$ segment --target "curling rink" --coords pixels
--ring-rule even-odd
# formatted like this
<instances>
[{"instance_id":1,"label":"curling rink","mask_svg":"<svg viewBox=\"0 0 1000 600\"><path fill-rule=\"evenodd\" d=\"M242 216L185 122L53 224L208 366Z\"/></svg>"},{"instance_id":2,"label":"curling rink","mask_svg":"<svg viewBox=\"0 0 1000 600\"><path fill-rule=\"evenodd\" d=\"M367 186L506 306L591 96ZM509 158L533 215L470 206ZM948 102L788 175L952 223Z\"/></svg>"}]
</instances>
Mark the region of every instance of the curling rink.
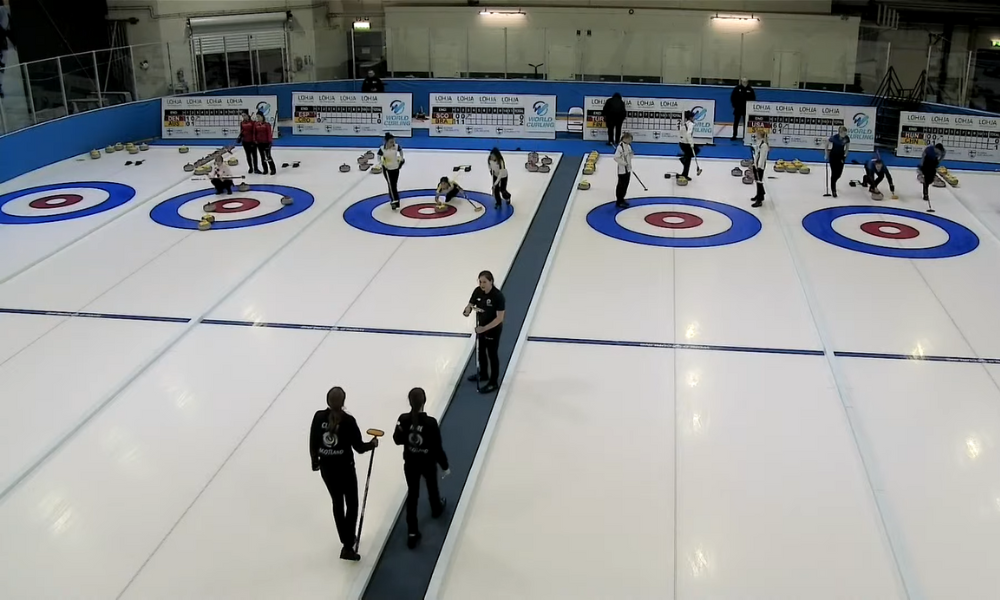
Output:
<instances>
[{"instance_id":1,"label":"curling rink","mask_svg":"<svg viewBox=\"0 0 1000 600\"><path fill-rule=\"evenodd\" d=\"M211 231L196 229L212 186L181 169L205 148L181 156L175 148L155 147L134 157L123 154L58 163L3 184L0 211L0 528L1 598L355 598L373 567L405 491L400 452L387 437L377 451L359 564L341 561L327 490L308 464L308 427L332 385L345 387L348 408L363 429L376 426L390 433L413 385L427 389L429 414L441 416L473 347L472 321L461 314L480 270L490 268L501 285L552 175L519 176L510 183L514 207L494 211L485 152L409 151L400 183L403 211L390 211L383 176L358 171L355 158L364 150L275 149L276 177L250 176L250 191L226 197ZM441 216L428 207L440 176L457 178L483 212L460 198ZM523 153L507 153L510 164L525 162ZM362 486L369 456L358 459ZM470 173L451 171L460 163L474 166ZM343 162L355 165L349 173L338 172Z\"/></svg>"},{"instance_id":2,"label":"curling rink","mask_svg":"<svg viewBox=\"0 0 1000 600\"><path fill-rule=\"evenodd\" d=\"M836 199L823 197L823 164L814 164L810 175L768 173L766 203L759 210L749 207L754 188L729 175L737 160L700 160L704 173L684 188L662 175L680 169L676 158L636 158L635 170L649 191L632 179L629 210L613 210L614 164L604 155L587 191L574 191L558 233L427 596L449 600L513 598L799 600L996 598L1000 585L1000 322L998 174L956 171L961 187L930 190L935 213L928 213L913 169L892 168L900 199L877 202L847 180L861 178L862 167L848 165Z\"/></svg>"},{"instance_id":3,"label":"curling rink","mask_svg":"<svg viewBox=\"0 0 1000 600\"><path fill-rule=\"evenodd\" d=\"M614 210L615 164L604 154L588 191L572 191L463 495L432 579L428 599L927 600L996 597L1000 584L1000 275L1000 174L956 171L961 187L930 190L935 212L928 214L912 169L892 168L900 199L877 202L847 181L861 177L861 166L848 165L836 199L823 197L823 165L806 175L768 172L766 204L751 209L752 188L729 174L737 160L700 160L704 173L684 188L662 174L679 170L676 158L637 157L629 209ZM413 385L428 390L428 413L441 417L473 349L472 320L461 315L480 269L492 269L501 288L554 174L520 170L525 153L507 152L513 207L494 211L485 152L408 150L400 183L403 211L391 212L382 176L338 169L365 149L274 148L277 176L249 176L250 190L225 198L212 230L196 229L211 186L180 168L206 150L154 147L146 153L60 162L2 184L0 198L0 598L358 598L405 496L400 450L386 436L376 453L358 564L341 561L327 490L308 464L308 427L331 385L342 385L359 427L391 431ZM483 211L458 198L440 215L429 204L441 176L457 177ZM362 490L369 455L356 458Z\"/></svg>"}]
</instances>

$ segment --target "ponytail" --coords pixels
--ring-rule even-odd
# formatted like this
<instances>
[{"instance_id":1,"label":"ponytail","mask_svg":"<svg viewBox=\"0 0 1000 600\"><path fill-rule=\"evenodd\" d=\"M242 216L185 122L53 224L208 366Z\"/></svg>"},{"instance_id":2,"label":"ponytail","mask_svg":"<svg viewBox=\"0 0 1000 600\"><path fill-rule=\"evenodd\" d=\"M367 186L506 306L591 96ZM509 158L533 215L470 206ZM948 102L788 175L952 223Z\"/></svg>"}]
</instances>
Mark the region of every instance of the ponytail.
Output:
<instances>
[{"instance_id":1,"label":"ponytail","mask_svg":"<svg viewBox=\"0 0 1000 600\"><path fill-rule=\"evenodd\" d=\"M339 424L343 415L343 403L346 395L343 389L339 387L332 387L327 394L327 402L330 407L327 421L328 431L332 432ZM338 408L333 408L333 404L339 404Z\"/></svg>"}]
</instances>

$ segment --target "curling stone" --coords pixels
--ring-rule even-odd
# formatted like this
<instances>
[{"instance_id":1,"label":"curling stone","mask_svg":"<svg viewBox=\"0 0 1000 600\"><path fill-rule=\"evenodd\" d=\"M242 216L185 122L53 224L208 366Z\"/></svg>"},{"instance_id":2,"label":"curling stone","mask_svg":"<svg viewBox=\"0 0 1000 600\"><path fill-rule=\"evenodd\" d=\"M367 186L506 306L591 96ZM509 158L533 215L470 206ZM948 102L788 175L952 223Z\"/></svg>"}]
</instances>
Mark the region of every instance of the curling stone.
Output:
<instances>
[{"instance_id":1,"label":"curling stone","mask_svg":"<svg viewBox=\"0 0 1000 600\"><path fill-rule=\"evenodd\" d=\"M339 167L340 172L345 173L349 172L351 169L350 165L349 165L345 163Z\"/></svg>"},{"instance_id":2,"label":"curling stone","mask_svg":"<svg viewBox=\"0 0 1000 600\"><path fill-rule=\"evenodd\" d=\"M742 159L740 162L740 166L745 168L749 167L753 164L752 163L751 159Z\"/></svg>"},{"instance_id":3,"label":"curling stone","mask_svg":"<svg viewBox=\"0 0 1000 600\"><path fill-rule=\"evenodd\" d=\"M528 162L531 163L537 163L539 159L539 155L537 154L538 153L533 151L529 153L528 158Z\"/></svg>"},{"instance_id":4,"label":"curling stone","mask_svg":"<svg viewBox=\"0 0 1000 600\"><path fill-rule=\"evenodd\" d=\"M686 177L679 176L675 179L677 180L677 185L682 186L684 186L688 185L689 181Z\"/></svg>"},{"instance_id":5,"label":"curling stone","mask_svg":"<svg viewBox=\"0 0 1000 600\"><path fill-rule=\"evenodd\" d=\"M797 168L801 167L803 164L800 160L796 159L795 158L792 162L793 165Z\"/></svg>"},{"instance_id":6,"label":"curling stone","mask_svg":"<svg viewBox=\"0 0 1000 600\"><path fill-rule=\"evenodd\" d=\"M293 204L293 198L289 196L285 195L286 196L282 196L281 201L280 199L282 205L287 206Z\"/></svg>"},{"instance_id":7,"label":"curling stone","mask_svg":"<svg viewBox=\"0 0 1000 600\"><path fill-rule=\"evenodd\" d=\"M214 224L215 220L216 222L216 217L211 214L207 214L202 217L201 221L206 221Z\"/></svg>"},{"instance_id":8,"label":"curling stone","mask_svg":"<svg viewBox=\"0 0 1000 600\"><path fill-rule=\"evenodd\" d=\"M359 164L359 170L363 171L367 171L371 168L371 164L367 162Z\"/></svg>"},{"instance_id":9,"label":"curling stone","mask_svg":"<svg viewBox=\"0 0 1000 600\"><path fill-rule=\"evenodd\" d=\"M196 175L206 175L210 173L211 169L210 165L201 165L203 166L196 167L194 171Z\"/></svg>"},{"instance_id":10,"label":"curling stone","mask_svg":"<svg viewBox=\"0 0 1000 600\"><path fill-rule=\"evenodd\" d=\"M203 212L207 213L211 213L216 211L217 206L215 202L210 202L203 205Z\"/></svg>"},{"instance_id":11,"label":"curling stone","mask_svg":"<svg viewBox=\"0 0 1000 600\"><path fill-rule=\"evenodd\" d=\"M375 153L369 150L363 156L369 160L371 160L375 158Z\"/></svg>"},{"instance_id":12,"label":"curling stone","mask_svg":"<svg viewBox=\"0 0 1000 600\"><path fill-rule=\"evenodd\" d=\"M731 172L731 175L735 177L741 177L743 174L742 170L738 167L734 167Z\"/></svg>"},{"instance_id":13,"label":"curling stone","mask_svg":"<svg viewBox=\"0 0 1000 600\"><path fill-rule=\"evenodd\" d=\"M880 192L872 192L871 195L871 199L875 201L881 201L884 199L884 195Z\"/></svg>"},{"instance_id":14,"label":"curling stone","mask_svg":"<svg viewBox=\"0 0 1000 600\"><path fill-rule=\"evenodd\" d=\"M227 164L230 166L237 166L239 163L239 159L235 157L232 157L228 159Z\"/></svg>"},{"instance_id":15,"label":"curling stone","mask_svg":"<svg viewBox=\"0 0 1000 600\"><path fill-rule=\"evenodd\" d=\"M244 182L241 182L238 186L238 188L237 188L239 192L246 192L250 191L250 185Z\"/></svg>"},{"instance_id":16,"label":"curling stone","mask_svg":"<svg viewBox=\"0 0 1000 600\"><path fill-rule=\"evenodd\" d=\"M145 143L141 143L138 147L141 152L148 151L149 149L149 145Z\"/></svg>"},{"instance_id":17,"label":"curling stone","mask_svg":"<svg viewBox=\"0 0 1000 600\"><path fill-rule=\"evenodd\" d=\"M185 146L181 146L178 148L178 152L182 154L188 153L189 152L189 148Z\"/></svg>"},{"instance_id":18,"label":"curling stone","mask_svg":"<svg viewBox=\"0 0 1000 600\"><path fill-rule=\"evenodd\" d=\"M95 150L90 151L89 155L91 159L98 159L102 156L101 155L100 151L95 149Z\"/></svg>"},{"instance_id":19,"label":"curling stone","mask_svg":"<svg viewBox=\"0 0 1000 600\"><path fill-rule=\"evenodd\" d=\"M595 169L591 167L587 166L582 171L584 175L592 175L595 173Z\"/></svg>"},{"instance_id":20,"label":"curling stone","mask_svg":"<svg viewBox=\"0 0 1000 600\"><path fill-rule=\"evenodd\" d=\"M435 212L441 213L447 211L448 207L445 203L440 203L435 206Z\"/></svg>"},{"instance_id":21,"label":"curling stone","mask_svg":"<svg viewBox=\"0 0 1000 600\"><path fill-rule=\"evenodd\" d=\"M186 164L185 164L183 168L185 172L193 172L195 169L194 165L190 163Z\"/></svg>"},{"instance_id":22,"label":"curling stone","mask_svg":"<svg viewBox=\"0 0 1000 600\"><path fill-rule=\"evenodd\" d=\"M121 151L125 149L125 147L123 143L119 142L114 145L115 152L116 151Z\"/></svg>"},{"instance_id":23,"label":"curling stone","mask_svg":"<svg viewBox=\"0 0 1000 600\"><path fill-rule=\"evenodd\" d=\"M948 172L947 168L944 166L940 166L937 168L937 172L943 174Z\"/></svg>"},{"instance_id":24,"label":"curling stone","mask_svg":"<svg viewBox=\"0 0 1000 600\"><path fill-rule=\"evenodd\" d=\"M932 184L934 188L942 188L946 186L946 184L944 180L939 177L935 177L935 178Z\"/></svg>"},{"instance_id":25,"label":"curling stone","mask_svg":"<svg viewBox=\"0 0 1000 600\"><path fill-rule=\"evenodd\" d=\"M784 164L779 163L775 163L773 170L776 172L785 172L786 168Z\"/></svg>"},{"instance_id":26,"label":"curling stone","mask_svg":"<svg viewBox=\"0 0 1000 600\"><path fill-rule=\"evenodd\" d=\"M105 152L106 154L110 154L115 152L115 147L110 145L105 148Z\"/></svg>"},{"instance_id":27,"label":"curling stone","mask_svg":"<svg viewBox=\"0 0 1000 600\"><path fill-rule=\"evenodd\" d=\"M811 170L809 166L803 164L803 165L799 167L798 172L801 174L808 174L812 171Z\"/></svg>"},{"instance_id":28,"label":"curling stone","mask_svg":"<svg viewBox=\"0 0 1000 600\"><path fill-rule=\"evenodd\" d=\"M541 173L549 173L551 169L550 166L546 165L547 164L543 164L538 167L537 171Z\"/></svg>"},{"instance_id":29,"label":"curling stone","mask_svg":"<svg viewBox=\"0 0 1000 600\"><path fill-rule=\"evenodd\" d=\"M198 229L201 231L205 231L209 230L212 226L212 223L208 221L204 220L203 220L198 223Z\"/></svg>"},{"instance_id":30,"label":"curling stone","mask_svg":"<svg viewBox=\"0 0 1000 600\"><path fill-rule=\"evenodd\" d=\"M754 183L754 179L752 175L744 174L742 178L742 182L745 184L752 184Z\"/></svg>"},{"instance_id":31,"label":"curling stone","mask_svg":"<svg viewBox=\"0 0 1000 600\"><path fill-rule=\"evenodd\" d=\"M133 147L128 148L127 151L130 154L138 154L139 152L138 148L137 148L133 146Z\"/></svg>"},{"instance_id":32,"label":"curling stone","mask_svg":"<svg viewBox=\"0 0 1000 600\"><path fill-rule=\"evenodd\" d=\"M383 172L383 168L379 165L376 165L371 168L371 173L374 174L380 174Z\"/></svg>"},{"instance_id":33,"label":"curling stone","mask_svg":"<svg viewBox=\"0 0 1000 600\"><path fill-rule=\"evenodd\" d=\"M539 166L535 163L531 162L527 162L526 164L525 162L525 168L530 172L537 172L539 168Z\"/></svg>"},{"instance_id":34,"label":"curling stone","mask_svg":"<svg viewBox=\"0 0 1000 600\"><path fill-rule=\"evenodd\" d=\"M746 176L753 178L754 176L753 170L748 168L744 170L743 174Z\"/></svg>"},{"instance_id":35,"label":"curling stone","mask_svg":"<svg viewBox=\"0 0 1000 600\"><path fill-rule=\"evenodd\" d=\"M546 166L550 166L553 162L553 161L550 157L546 156L545 156L541 158L541 164Z\"/></svg>"},{"instance_id":36,"label":"curling stone","mask_svg":"<svg viewBox=\"0 0 1000 600\"><path fill-rule=\"evenodd\" d=\"M591 184L587 181L585 180L581 180L578 184L578 186L577 186L579 190L588 190L591 188Z\"/></svg>"},{"instance_id":37,"label":"curling stone","mask_svg":"<svg viewBox=\"0 0 1000 600\"><path fill-rule=\"evenodd\" d=\"M365 156L366 155L361 155L363 156L358 157L357 162L360 165L369 162L370 159Z\"/></svg>"}]
</instances>

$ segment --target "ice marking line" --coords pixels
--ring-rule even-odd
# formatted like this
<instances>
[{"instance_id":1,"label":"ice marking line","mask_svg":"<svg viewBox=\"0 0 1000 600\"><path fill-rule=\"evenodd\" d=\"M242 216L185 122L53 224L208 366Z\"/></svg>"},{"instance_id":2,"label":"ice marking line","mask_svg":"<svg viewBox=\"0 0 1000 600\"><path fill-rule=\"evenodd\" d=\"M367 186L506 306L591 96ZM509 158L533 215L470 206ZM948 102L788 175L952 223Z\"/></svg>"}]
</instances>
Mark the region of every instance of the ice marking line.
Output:
<instances>
[{"instance_id":1,"label":"ice marking line","mask_svg":"<svg viewBox=\"0 0 1000 600\"><path fill-rule=\"evenodd\" d=\"M717 345L695 344L664 342L648 342L578 338L571 338L540 336L530 336L526 339L532 342L589 345L632 347L643 347L665 349L696 350L706 350L732 352L791 355L823 356L824 352L820 350L771 348Z\"/></svg>"}]
</instances>

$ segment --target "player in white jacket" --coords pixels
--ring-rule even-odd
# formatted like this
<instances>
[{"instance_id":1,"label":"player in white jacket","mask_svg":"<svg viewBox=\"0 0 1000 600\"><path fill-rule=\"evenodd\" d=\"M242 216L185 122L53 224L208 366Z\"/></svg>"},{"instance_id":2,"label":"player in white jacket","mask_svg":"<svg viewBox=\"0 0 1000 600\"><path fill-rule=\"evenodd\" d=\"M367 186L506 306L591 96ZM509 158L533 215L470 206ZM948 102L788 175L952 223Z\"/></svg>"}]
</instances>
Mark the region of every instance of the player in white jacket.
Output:
<instances>
[{"instance_id":1,"label":"player in white jacket","mask_svg":"<svg viewBox=\"0 0 1000 600\"><path fill-rule=\"evenodd\" d=\"M508 171L506 170L504 158L498 148L494 147L491 151L488 158L488 165L493 181L492 189L495 200L495 208L500 209L502 205L502 201L506 201L509 206L512 195L507 191Z\"/></svg>"},{"instance_id":2,"label":"player in white jacket","mask_svg":"<svg viewBox=\"0 0 1000 600\"><path fill-rule=\"evenodd\" d=\"M387 183L390 200L390 206L392 210L397 210L400 205L400 200L397 186L400 169L405 162L402 149L396 142L394 136L390 133L386 133L383 145L379 148L378 152L383 170L383 174Z\"/></svg>"},{"instance_id":3,"label":"player in white jacket","mask_svg":"<svg viewBox=\"0 0 1000 600\"><path fill-rule=\"evenodd\" d=\"M753 202L752 207L756 208L761 206L765 198L765 191L763 182L769 150L768 135L766 129L760 129L755 133L756 143L753 147L753 171L757 189L756 196L752 198Z\"/></svg>"},{"instance_id":4,"label":"player in white jacket","mask_svg":"<svg viewBox=\"0 0 1000 600\"><path fill-rule=\"evenodd\" d=\"M618 182L616 188L616 208L628 208L629 204L625 200L631 177L632 169L632 162L634 155L631 146L632 136L628 131L622 134L620 145L619 144L614 155L614 160L617 164Z\"/></svg>"},{"instance_id":5,"label":"player in white jacket","mask_svg":"<svg viewBox=\"0 0 1000 600\"><path fill-rule=\"evenodd\" d=\"M684 113L682 126L680 132L680 140L679 145L684 155L680 159L683 166L683 173L678 177L690 181L689 171L692 160L695 155L694 138L694 119L692 111L685 111Z\"/></svg>"},{"instance_id":6,"label":"player in white jacket","mask_svg":"<svg viewBox=\"0 0 1000 600\"><path fill-rule=\"evenodd\" d=\"M215 189L217 195L223 193L232 194L233 180L231 172L228 166L224 161L223 157L220 155L216 157L211 173L210 179Z\"/></svg>"}]
</instances>

